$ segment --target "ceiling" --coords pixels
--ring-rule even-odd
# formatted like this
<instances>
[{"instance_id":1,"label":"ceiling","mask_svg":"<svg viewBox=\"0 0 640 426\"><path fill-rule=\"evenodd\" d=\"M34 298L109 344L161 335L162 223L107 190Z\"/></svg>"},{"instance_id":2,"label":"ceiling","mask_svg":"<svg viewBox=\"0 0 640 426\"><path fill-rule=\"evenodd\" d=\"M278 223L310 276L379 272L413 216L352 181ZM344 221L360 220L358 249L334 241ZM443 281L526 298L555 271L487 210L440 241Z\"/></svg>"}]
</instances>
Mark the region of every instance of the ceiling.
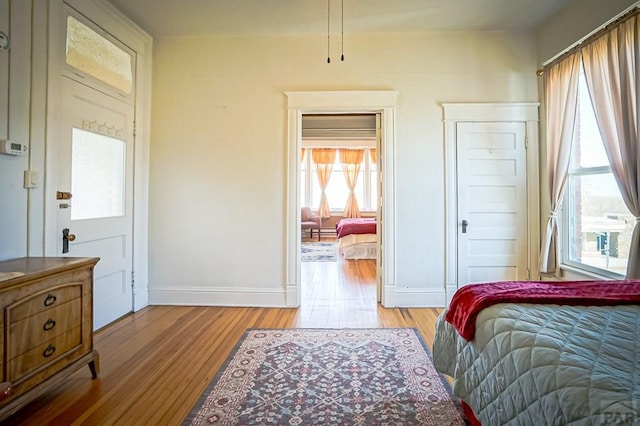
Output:
<instances>
[{"instance_id":1,"label":"ceiling","mask_svg":"<svg viewBox=\"0 0 640 426\"><path fill-rule=\"evenodd\" d=\"M330 1L332 34L340 31L342 1L344 5L344 33L450 31L490 31L532 29L572 0L109 0L119 9L154 37L177 36L248 36L314 34L327 34L328 1Z\"/></svg>"}]
</instances>

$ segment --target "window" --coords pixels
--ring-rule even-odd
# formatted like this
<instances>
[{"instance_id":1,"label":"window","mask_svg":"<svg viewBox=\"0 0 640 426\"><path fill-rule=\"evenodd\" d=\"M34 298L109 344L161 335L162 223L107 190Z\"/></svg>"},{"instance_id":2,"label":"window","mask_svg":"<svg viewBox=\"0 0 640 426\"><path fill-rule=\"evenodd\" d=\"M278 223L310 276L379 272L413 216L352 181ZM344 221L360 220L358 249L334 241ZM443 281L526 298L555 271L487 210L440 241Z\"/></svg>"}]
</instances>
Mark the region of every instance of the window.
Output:
<instances>
[{"instance_id":1,"label":"window","mask_svg":"<svg viewBox=\"0 0 640 426\"><path fill-rule=\"evenodd\" d=\"M573 142L568 176L563 205L562 257L563 263L577 268L617 278L625 275L632 233L635 220L625 205L611 170L595 118L584 76L581 72L578 91L577 131Z\"/></svg>"},{"instance_id":2,"label":"window","mask_svg":"<svg viewBox=\"0 0 640 426\"><path fill-rule=\"evenodd\" d=\"M133 54L87 26L72 16L67 16L67 23L65 61L67 65L98 80L111 86L126 94L131 94L133 90Z\"/></svg>"},{"instance_id":3,"label":"window","mask_svg":"<svg viewBox=\"0 0 640 426\"><path fill-rule=\"evenodd\" d=\"M370 149L365 149L365 154L360 169L354 192L357 198L359 209L363 211L374 211L378 208L376 204L377 196L377 165L371 161ZM302 204L316 208L320 203L321 191L314 164L311 157L310 149L306 149L302 162L300 179L301 189L300 195ZM326 192L331 212L342 213L345 208L349 192L338 154L336 158Z\"/></svg>"},{"instance_id":4,"label":"window","mask_svg":"<svg viewBox=\"0 0 640 426\"><path fill-rule=\"evenodd\" d=\"M71 219L75 220L110 217L124 216L125 176L125 141L92 132L74 128L72 136L72 151L71 190L74 195L71 210Z\"/></svg>"}]
</instances>

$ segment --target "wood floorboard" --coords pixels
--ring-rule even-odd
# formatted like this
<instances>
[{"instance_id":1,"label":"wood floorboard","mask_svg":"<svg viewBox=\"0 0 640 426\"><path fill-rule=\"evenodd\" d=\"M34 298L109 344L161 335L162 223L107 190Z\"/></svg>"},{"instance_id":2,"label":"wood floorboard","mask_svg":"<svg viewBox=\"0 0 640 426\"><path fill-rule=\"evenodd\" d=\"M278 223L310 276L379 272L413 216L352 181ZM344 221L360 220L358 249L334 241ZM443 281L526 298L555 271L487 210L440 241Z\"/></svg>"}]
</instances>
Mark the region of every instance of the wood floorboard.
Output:
<instances>
[{"instance_id":1,"label":"wood floorboard","mask_svg":"<svg viewBox=\"0 0 640 426\"><path fill-rule=\"evenodd\" d=\"M302 303L299 309L169 306L151 306L129 315L98 331L93 339L100 356L99 379L92 380L88 366L75 373L61 386L48 392L6 420L3 424L28 425L180 425L247 329L252 328L373 328L414 327L418 329L428 346L432 346L435 322L441 310L428 308L409 308L385 309L376 302L375 261L369 260L347 261L339 259L335 262L303 262L301 266L302 276Z\"/></svg>"}]
</instances>

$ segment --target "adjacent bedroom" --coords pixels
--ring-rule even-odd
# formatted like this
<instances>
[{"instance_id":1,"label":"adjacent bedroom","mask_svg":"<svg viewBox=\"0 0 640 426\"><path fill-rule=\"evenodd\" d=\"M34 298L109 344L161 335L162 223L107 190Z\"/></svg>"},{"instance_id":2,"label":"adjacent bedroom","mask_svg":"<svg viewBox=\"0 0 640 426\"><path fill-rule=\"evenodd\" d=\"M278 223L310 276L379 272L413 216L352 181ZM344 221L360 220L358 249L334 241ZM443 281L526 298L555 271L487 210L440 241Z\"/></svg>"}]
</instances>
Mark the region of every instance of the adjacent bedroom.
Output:
<instances>
[{"instance_id":1,"label":"adjacent bedroom","mask_svg":"<svg viewBox=\"0 0 640 426\"><path fill-rule=\"evenodd\" d=\"M321 299L327 303L335 304L340 302L353 303L352 298L375 311L377 298L376 285L377 233L378 178L376 124L376 114L303 114L302 121L300 180L301 236L302 306L311 305Z\"/></svg>"}]
</instances>

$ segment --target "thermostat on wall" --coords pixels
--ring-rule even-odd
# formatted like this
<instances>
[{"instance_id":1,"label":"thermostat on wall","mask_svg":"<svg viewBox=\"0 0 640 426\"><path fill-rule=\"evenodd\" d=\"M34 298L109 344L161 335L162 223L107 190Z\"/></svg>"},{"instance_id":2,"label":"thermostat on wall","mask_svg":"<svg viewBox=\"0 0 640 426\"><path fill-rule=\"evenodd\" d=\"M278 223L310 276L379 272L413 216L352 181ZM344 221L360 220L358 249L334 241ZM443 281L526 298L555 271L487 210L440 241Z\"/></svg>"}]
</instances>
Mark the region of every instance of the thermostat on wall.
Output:
<instances>
[{"instance_id":1,"label":"thermostat on wall","mask_svg":"<svg viewBox=\"0 0 640 426\"><path fill-rule=\"evenodd\" d=\"M0 153L8 155L24 155L27 151L27 146L23 144L18 143L8 140L0 140Z\"/></svg>"}]
</instances>

